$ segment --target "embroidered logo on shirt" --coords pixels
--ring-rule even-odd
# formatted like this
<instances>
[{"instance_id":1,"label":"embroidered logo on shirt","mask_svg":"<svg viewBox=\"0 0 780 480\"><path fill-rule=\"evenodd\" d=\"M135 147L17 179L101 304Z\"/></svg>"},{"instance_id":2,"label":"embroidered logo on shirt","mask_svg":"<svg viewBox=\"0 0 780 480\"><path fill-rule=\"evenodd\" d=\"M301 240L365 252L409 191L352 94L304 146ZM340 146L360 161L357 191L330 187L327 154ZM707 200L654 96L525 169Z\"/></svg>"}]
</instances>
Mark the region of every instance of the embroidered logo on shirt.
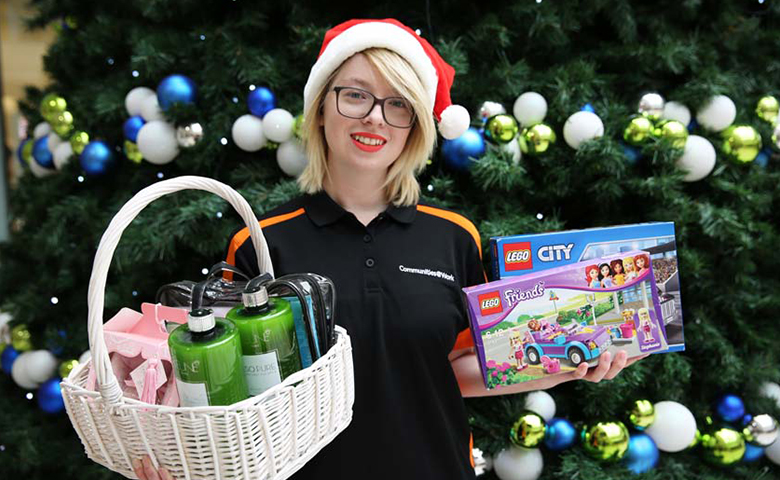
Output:
<instances>
[{"instance_id":1,"label":"embroidered logo on shirt","mask_svg":"<svg viewBox=\"0 0 780 480\"><path fill-rule=\"evenodd\" d=\"M428 276L445 279L454 282L455 280L454 276L451 274L437 270L433 270L425 268L417 268L407 267L403 265L399 265L399 270L402 272Z\"/></svg>"}]
</instances>

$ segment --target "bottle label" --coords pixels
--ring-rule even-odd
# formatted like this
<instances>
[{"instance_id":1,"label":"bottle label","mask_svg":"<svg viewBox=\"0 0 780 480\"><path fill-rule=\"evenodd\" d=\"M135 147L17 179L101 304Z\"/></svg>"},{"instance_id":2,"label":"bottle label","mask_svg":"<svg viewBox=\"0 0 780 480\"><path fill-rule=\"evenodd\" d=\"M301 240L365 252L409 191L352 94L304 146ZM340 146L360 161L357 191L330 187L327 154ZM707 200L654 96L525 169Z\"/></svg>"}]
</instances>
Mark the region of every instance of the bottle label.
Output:
<instances>
[{"instance_id":1,"label":"bottle label","mask_svg":"<svg viewBox=\"0 0 780 480\"><path fill-rule=\"evenodd\" d=\"M275 351L257 355L243 355L245 375L250 396L254 396L259 394L277 384L281 383L281 373L277 353Z\"/></svg>"},{"instance_id":2,"label":"bottle label","mask_svg":"<svg viewBox=\"0 0 780 480\"><path fill-rule=\"evenodd\" d=\"M176 378L177 389L180 400L180 405L183 407L192 407L209 406L208 395L206 385L202 383L191 383L182 381Z\"/></svg>"}]
</instances>

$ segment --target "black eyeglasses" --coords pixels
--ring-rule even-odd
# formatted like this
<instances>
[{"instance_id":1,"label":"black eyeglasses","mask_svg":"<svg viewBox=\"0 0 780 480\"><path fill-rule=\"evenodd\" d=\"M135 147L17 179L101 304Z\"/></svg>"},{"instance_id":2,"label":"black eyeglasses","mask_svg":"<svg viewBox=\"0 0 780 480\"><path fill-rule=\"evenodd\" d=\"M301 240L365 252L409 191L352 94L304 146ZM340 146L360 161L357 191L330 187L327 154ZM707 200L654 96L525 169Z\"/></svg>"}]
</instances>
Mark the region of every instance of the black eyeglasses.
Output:
<instances>
[{"instance_id":1,"label":"black eyeglasses","mask_svg":"<svg viewBox=\"0 0 780 480\"><path fill-rule=\"evenodd\" d=\"M378 98L370 92L362 89L351 87L337 86L332 89L336 94L337 111L344 117L355 119L362 119L368 116L376 104L380 104L384 120L387 124L397 128L409 128L414 124L415 114L410 102L402 97L396 97Z\"/></svg>"}]
</instances>

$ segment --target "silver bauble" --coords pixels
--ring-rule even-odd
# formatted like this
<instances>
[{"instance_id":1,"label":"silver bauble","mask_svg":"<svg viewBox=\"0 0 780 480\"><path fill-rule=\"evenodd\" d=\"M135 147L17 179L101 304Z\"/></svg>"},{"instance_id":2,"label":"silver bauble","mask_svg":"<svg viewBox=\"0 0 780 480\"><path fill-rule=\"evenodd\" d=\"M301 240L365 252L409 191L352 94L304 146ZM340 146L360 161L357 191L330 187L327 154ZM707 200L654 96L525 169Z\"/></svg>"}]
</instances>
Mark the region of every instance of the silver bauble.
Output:
<instances>
[{"instance_id":1,"label":"silver bauble","mask_svg":"<svg viewBox=\"0 0 780 480\"><path fill-rule=\"evenodd\" d=\"M193 123L191 124L178 127L176 131L176 138L179 145L185 148L191 147L197 144L203 136L203 129L200 123Z\"/></svg>"},{"instance_id":2,"label":"silver bauble","mask_svg":"<svg viewBox=\"0 0 780 480\"><path fill-rule=\"evenodd\" d=\"M778 434L778 423L773 417L767 414L755 415L750 422L744 427L743 432L746 440L752 444L761 447L766 447L772 444L777 440Z\"/></svg>"},{"instance_id":3,"label":"silver bauble","mask_svg":"<svg viewBox=\"0 0 780 480\"><path fill-rule=\"evenodd\" d=\"M486 101L482 103L479 109L479 116L482 121L485 121L493 116L506 113L505 107L501 104L497 102L490 101Z\"/></svg>"},{"instance_id":4,"label":"silver bauble","mask_svg":"<svg viewBox=\"0 0 780 480\"><path fill-rule=\"evenodd\" d=\"M638 111L652 120L657 120L662 116L665 104L663 97L659 94L655 93L647 93L641 97L638 108Z\"/></svg>"}]
</instances>

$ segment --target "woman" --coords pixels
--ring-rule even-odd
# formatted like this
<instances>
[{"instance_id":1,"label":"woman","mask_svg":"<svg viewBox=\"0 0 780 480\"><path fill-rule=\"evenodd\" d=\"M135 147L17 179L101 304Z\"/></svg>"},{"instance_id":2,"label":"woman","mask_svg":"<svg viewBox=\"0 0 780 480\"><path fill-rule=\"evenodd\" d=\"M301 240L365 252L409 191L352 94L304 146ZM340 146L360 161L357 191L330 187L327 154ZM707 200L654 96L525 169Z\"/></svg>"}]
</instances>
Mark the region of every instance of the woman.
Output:
<instances>
[{"instance_id":1,"label":"woman","mask_svg":"<svg viewBox=\"0 0 780 480\"><path fill-rule=\"evenodd\" d=\"M450 106L449 89L455 73L425 40L395 20L349 21L329 31L304 92L305 137L309 164L298 181L305 195L266 214L261 222L277 275L298 272L315 272L332 278L338 291L337 322L346 328L352 338L356 388L353 420L350 426L301 470L292 479L472 479L470 435L463 397L512 393L545 388L573 379L596 381L614 377L627 363L624 351L613 360L605 353L599 366L589 371L585 362L574 372L487 392L472 346L460 288L483 282L480 237L472 223L456 213L420 203L416 174L422 170L436 142L434 115L440 120L439 129L446 138L456 138L469 126L462 107ZM252 246L245 228L231 237L226 260L251 274L258 274ZM147 460L135 470L140 478L159 479Z\"/></svg>"}]
</instances>

